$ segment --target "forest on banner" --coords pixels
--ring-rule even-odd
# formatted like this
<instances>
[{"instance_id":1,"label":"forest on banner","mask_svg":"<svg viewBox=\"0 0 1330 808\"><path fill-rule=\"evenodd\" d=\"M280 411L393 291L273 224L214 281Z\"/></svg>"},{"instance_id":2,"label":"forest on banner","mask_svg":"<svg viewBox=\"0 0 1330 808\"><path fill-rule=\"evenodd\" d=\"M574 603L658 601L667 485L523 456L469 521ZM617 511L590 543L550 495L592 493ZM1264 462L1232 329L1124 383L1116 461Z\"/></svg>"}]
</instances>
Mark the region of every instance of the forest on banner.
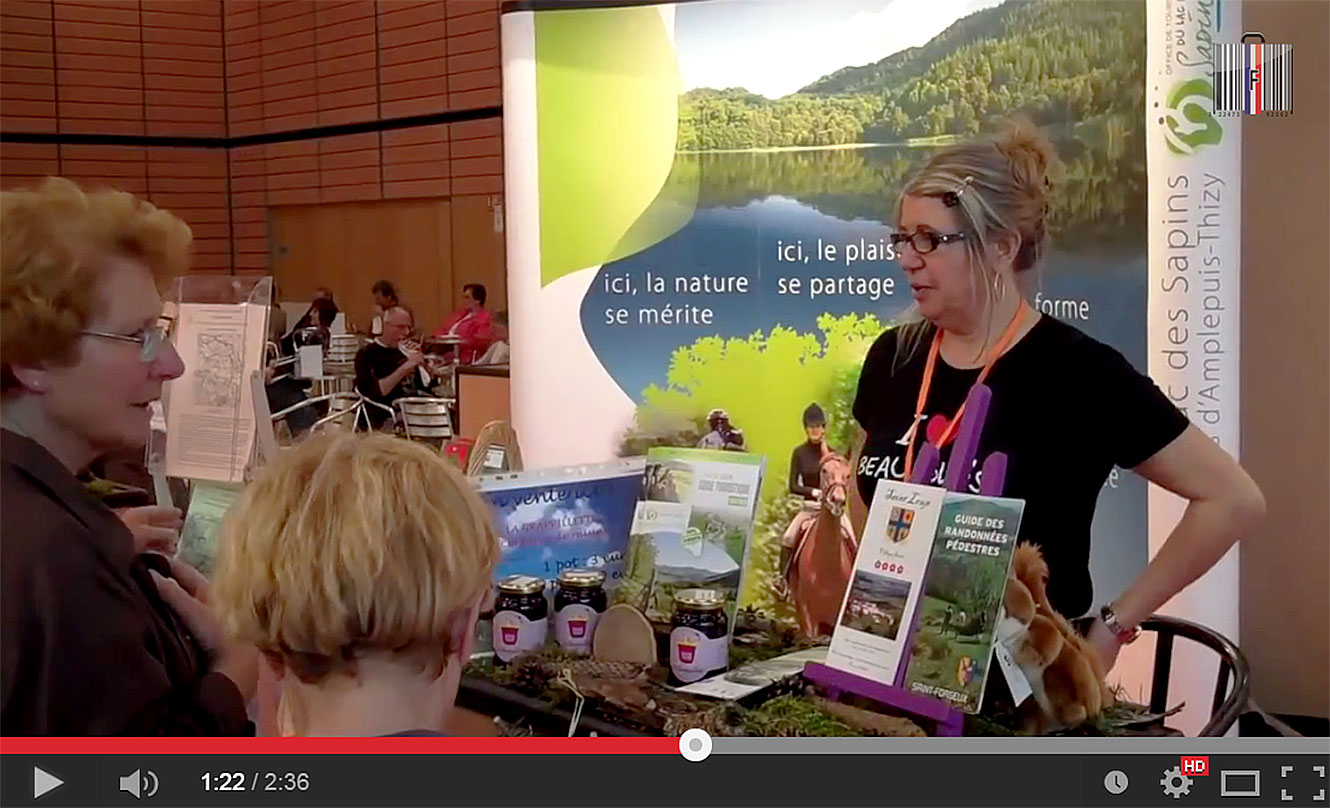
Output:
<instances>
[{"instance_id":1,"label":"forest on banner","mask_svg":"<svg viewBox=\"0 0 1330 808\"><path fill-rule=\"evenodd\" d=\"M866 143L898 143L918 138L977 134L990 128L989 123L1018 109L1040 125L1080 122L1104 115L1120 133L1136 126L1144 95L1143 61L1138 58L1145 30L1144 3L1061 0L1057 2L1011 2L967 16L923 46L896 53L873 64L840 69L807 85L800 92L773 100L740 88L692 90L681 97L678 149L685 151L827 146ZM1134 64L1135 74L1123 77L1122 66Z\"/></svg>"}]
</instances>

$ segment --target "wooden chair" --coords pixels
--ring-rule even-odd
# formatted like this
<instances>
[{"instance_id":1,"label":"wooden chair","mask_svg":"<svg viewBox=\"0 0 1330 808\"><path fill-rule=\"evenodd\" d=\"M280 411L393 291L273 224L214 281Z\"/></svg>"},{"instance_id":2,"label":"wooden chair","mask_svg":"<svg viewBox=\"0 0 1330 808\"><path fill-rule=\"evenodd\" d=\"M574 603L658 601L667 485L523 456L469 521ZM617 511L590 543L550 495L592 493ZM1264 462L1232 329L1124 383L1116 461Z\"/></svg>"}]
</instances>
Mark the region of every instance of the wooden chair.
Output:
<instances>
[{"instance_id":1,"label":"wooden chair","mask_svg":"<svg viewBox=\"0 0 1330 808\"><path fill-rule=\"evenodd\" d=\"M1214 651L1220 658L1219 670L1211 706L1211 717L1198 736L1223 736L1247 708L1251 692L1250 667L1243 653L1234 643L1214 630L1194 622L1180 618L1155 614L1141 623L1141 631L1156 633L1156 640L1149 708L1153 713L1162 713L1166 711L1175 638L1180 637L1202 645Z\"/></svg>"}]
</instances>

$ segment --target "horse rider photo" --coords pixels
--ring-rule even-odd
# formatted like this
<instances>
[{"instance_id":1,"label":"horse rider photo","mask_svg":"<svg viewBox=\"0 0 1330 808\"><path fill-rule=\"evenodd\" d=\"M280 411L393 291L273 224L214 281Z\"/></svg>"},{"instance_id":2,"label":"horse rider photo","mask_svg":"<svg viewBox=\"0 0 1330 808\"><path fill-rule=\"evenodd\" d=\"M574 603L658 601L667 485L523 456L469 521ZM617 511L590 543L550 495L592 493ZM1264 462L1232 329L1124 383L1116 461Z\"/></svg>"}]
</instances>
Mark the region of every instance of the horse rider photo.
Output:
<instances>
[{"instance_id":1,"label":"horse rider photo","mask_svg":"<svg viewBox=\"0 0 1330 808\"><path fill-rule=\"evenodd\" d=\"M746 451L745 441L743 431L731 425L728 412L721 408L717 408L710 411L707 417L708 424L710 431L699 440L696 448L738 451Z\"/></svg>"},{"instance_id":2,"label":"horse rider photo","mask_svg":"<svg viewBox=\"0 0 1330 808\"><path fill-rule=\"evenodd\" d=\"M812 403L805 410L802 418L806 441L795 448L791 456L789 476L789 494L802 498L803 504L782 537L780 561L780 574L775 583L776 593L782 599L788 600L791 592L791 578L800 549L806 540L805 534L811 531L823 510L822 476L825 457L836 453L826 442L827 417L818 403ZM853 537L854 533L849 517L848 508L842 508L839 518L841 529L845 535Z\"/></svg>"}]
</instances>

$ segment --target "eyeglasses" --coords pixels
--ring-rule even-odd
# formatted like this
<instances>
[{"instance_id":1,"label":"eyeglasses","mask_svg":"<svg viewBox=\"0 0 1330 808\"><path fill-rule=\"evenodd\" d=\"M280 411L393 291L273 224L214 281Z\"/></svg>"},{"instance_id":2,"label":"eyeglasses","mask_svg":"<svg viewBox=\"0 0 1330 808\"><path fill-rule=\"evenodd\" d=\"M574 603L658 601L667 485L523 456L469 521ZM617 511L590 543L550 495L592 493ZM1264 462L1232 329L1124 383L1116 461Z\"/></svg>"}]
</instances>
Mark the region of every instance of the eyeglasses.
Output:
<instances>
[{"instance_id":1,"label":"eyeglasses","mask_svg":"<svg viewBox=\"0 0 1330 808\"><path fill-rule=\"evenodd\" d=\"M939 233L921 230L911 233L895 232L890 235L890 241L894 246L898 246L908 241L917 254L921 255L931 253L940 245L965 240L965 233Z\"/></svg>"},{"instance_id":2,"label":"eyeglasses","mask_svg":"<svg viewBox=\"0 0 1330 808\"><path fill-rule=\"evenodd\" d=\"M160 322L156 325L146 327L133 334L120 334L91 330L81 330L80 335L90 336L136 344L140 346L140 360L145 363L149 363L155 360L158 355L163 344L168 341L170 332L170 322Z\"/></svg>"}]
</instances>

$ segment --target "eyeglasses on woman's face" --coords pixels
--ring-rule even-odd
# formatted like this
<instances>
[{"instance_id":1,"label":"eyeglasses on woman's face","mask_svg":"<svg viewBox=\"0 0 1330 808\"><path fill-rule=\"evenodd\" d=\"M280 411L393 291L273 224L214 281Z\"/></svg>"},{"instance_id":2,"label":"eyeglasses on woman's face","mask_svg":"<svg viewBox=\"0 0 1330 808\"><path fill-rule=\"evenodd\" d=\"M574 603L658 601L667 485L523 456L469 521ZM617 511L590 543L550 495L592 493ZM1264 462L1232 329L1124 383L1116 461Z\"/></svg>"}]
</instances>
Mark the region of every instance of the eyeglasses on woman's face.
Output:
<instances>
[{"instance_id":1,"label":"eyeglasses on woman's face","mask_svg":"<svg viewBox=\"0 0 1330 808\"><path fill-rule=\"evenodd\" d=\"M940 233L930 230L917 230L911 233L893 232L890 236L890 241L892 245L898 248L907 241L917 254L923 255L930 253L942 245L964 240L965 234L960 232L952 233Z\"/></svg>"},{"instance_id":2,"label":"eyeglasses on woman's face","mask_svg":"<svg viewBox=\"0 0 1330 808\"><path fill-rule=\"evenodd\" d=\"M121 334L92 330L81 330L80 335L89 336L135 344L139 346L140 360L145 363L151 363L156 359L163 345L169 340L171 323L168 318L163 318L156 324L152 326L147 326L131 334Z\"/></svg>"}]
</instances>

